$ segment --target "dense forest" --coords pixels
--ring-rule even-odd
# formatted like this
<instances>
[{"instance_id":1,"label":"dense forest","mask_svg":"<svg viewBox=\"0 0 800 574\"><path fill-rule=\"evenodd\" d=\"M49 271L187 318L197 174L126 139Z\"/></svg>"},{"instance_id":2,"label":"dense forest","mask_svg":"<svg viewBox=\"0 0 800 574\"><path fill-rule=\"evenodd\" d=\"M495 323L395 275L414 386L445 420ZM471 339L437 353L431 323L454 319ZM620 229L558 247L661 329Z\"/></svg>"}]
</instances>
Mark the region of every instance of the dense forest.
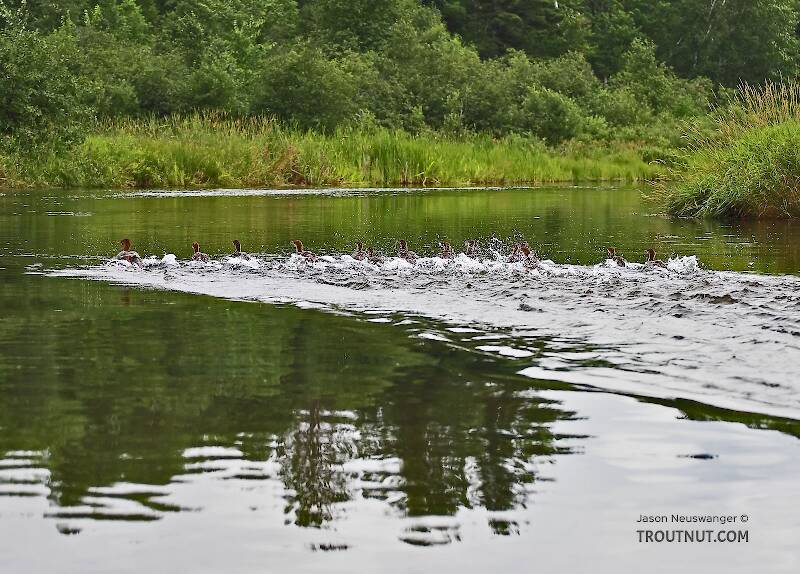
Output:
<instances>
[{"instance_id":1,"label":"dense forest","mask_svg":"<svg viewBox=\"0 0 800 574\"><path fill-rule=\"evenodd\" d=\"M800 66L800 0L0 0L0 186L169 186L443 182L482 183L649 178L653 159L672 164L689 125L695 133L710 133L715 121L709 107L729 101L740 82L753 86L795 77Z\"/></svg>"},{"instance_id":2,"label":"dense forest","mask_svg":"<svg viewBox=\"0 0 800 574\"><path fill-rule=\"evenodd\" d=\"M800 59L796 29L800 16L800 2L791 0L447 0L0 0L0 131L6 146L28 146L46 140L74 140L95 120L119 116L165 115L200 110L223 110L231 115L267 114L303 128L328 131L345 124L375 124L415 132L423 129L533 135L551 143L573 138L666 138L673 120L704 113L709 99L719 95L713 88L794 75Z\"/></svg>"}]
</instances>

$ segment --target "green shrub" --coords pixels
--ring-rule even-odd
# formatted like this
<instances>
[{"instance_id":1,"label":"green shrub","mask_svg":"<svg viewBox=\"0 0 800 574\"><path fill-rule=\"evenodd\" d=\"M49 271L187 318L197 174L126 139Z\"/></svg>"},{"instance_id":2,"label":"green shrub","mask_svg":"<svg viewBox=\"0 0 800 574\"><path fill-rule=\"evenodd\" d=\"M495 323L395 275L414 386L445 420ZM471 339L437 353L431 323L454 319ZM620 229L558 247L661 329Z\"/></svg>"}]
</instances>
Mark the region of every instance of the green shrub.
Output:
<instances>
[{"instance_id":1,"label":"green shrub","mask_svg":"<svg viewBox=\"0 0 800 574\"><path fill-rule=\"evenodd\" d=\"M550 143L555 143L578 136L581 132L584 126L582 111L575 102L566 96L546 88L534 87L530 87L521 107L522 116L519 123L527 131L541 138Z\"/></svg>"},{"instance_id":2,"label":"green shrub","mask_svg":"<svg viewBox=\"0 0 800 574\"><path fill-rule=\"evenodd\" d=\"M710 81L702 78L687 80L677 77L672 70L656 59L655 47L651 42L638 39L632 43L630 50L624 55L622 68L611 80L611 86L615 88L624 88L640 101L644 102L658 114L669 114L679 119L706 113L712 90Z\"/></svg>"},{"instance_id":3,"label":"green shrub","mask_svg":"<svg viewBox=\"0 0 800 574\"><path fill-rule=\"evenodd\" d=\"M330 131L354 118L359 110L357 102L359 83L346 64L338 60L328 59L321 50L304 44L295 46L288 50L281 50L267 58L253 85L253 113L272 115L303 128Z\"/></svg>"},{"instance_id":4,"label":"green shrub","mask_svg":"<svg viewBox=\"0 0 800 574\"><path fill-rule=\"evenodd\" d=\"M77 50L71 28L64 28L47 36L19 27L10 27L0 31L0 144L6 147L28 149L44 145L61 147L81 140L91 118L90 110L86 105L87 82L77 73Z\"/></svg>"}]
</instances>

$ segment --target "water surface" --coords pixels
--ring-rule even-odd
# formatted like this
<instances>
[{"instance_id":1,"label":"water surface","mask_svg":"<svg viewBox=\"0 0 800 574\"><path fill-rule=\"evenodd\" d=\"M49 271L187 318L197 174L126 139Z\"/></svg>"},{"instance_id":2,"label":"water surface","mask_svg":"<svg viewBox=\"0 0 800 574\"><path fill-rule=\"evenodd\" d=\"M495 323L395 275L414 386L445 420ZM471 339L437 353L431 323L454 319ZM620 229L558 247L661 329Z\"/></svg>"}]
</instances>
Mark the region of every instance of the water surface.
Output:
<instances>
[{"instance_id":1,"label":"water surface","mask_svg":"<svg viewBox=\"0 0 800 574\"><path fill-rule=\"evenodd\" d=\"M144 193L59 191L0 195L0 548L11 571L43 572L164 570L235 571L462 570L560 568L624 573L647 563L653 571L672 571L689 560L706 569L793 571L799 522L789 502L798 499L798 371L800 232L792 222L726 225L669 220L642 203L637 189L500 190ZM389 254L401 236L423 255L434 255L438 239L489 238L493 233L506 243L524 237L552 262L535 273L499 264L427 259L411 269L397 263L374 269L340 257L360 238ZM640 512L750 514L749 544L671 546L637 544L635 533ZM123 235L144 255L176 254L180 263L138 271L105 264ZM603 265L603 248L612 243L632 261L649 245L673 260L669 271L633 267L622 270ZM331 258L311 266L287 256L293 237ZM234 237L259 258L254 265L223 260ZM217 260L206 266L187 263L194 238Z\"/></svg>"}]
</instances>

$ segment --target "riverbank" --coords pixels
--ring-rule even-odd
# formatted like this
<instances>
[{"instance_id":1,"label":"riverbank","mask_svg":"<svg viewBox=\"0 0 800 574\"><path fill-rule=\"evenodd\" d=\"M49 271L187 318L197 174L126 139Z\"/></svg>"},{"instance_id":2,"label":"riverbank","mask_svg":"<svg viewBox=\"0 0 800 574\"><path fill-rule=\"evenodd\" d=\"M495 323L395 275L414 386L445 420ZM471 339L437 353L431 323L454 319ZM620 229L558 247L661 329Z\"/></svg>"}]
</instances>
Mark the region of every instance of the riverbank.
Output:
<instances>
[{"instance_id":1,"label":"riverbank","mask_svg":"<svg viewBox=\"0 0 800 574\"><path fill-rule=\"evenodd\" d=\"M547 147L538 140L519 137L493 139L487 136L447 137L430 133L415 135L400 131L343 129L329 135L291 129L264 118L236 120L196 115L163 119L126 120L106 125L87 137L83 143L67 151L22 155L0 155L0 187L57 188L187 188L220 187L239 188L284 185L330 186L341 185L500 185L563 182L607 181L635 182L655 177L663 168L649 161L651 154L632 144L573 144L557 149Z\"/></svg>"},{"instance_id":2,"label":"riverbank","mask_svg":"<svg viewBox=\"0 0 800 574\"><path fill-rule=\"evenodd\" d=\"M686 134L688 143L674 169L669 169L655 187L656 199L673 215L689 217L708 217L724 219L785 218L800 217L800 88L800 84L792 82L784 84L767 84L764 88L743 86L730 105L713 112L714 130Z\"/></svg>"}]
</instances>

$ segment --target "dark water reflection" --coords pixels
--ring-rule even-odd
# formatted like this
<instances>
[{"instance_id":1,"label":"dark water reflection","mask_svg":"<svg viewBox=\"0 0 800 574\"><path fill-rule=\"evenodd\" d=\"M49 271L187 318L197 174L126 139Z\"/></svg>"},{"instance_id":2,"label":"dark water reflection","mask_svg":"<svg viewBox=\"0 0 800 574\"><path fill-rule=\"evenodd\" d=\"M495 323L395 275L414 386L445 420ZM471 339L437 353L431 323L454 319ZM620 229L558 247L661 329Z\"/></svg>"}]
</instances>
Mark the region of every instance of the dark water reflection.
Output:
<instances>
[{"instance_id":1,"label":"dark water reflection","mask_svg":"<svg viewBox=\"0 0 800 574\"><path fill-rule=\"evenodd\" d=\"M793 223L744 224L732 227L647 216L635 190L551 190L378 194L337 197L122 197L74 193L2 195L0 201L0 527L12 567L31 563L17 548L27 539L45 566L25 571L52 571L69 552L42 533L41 524L64 540L89 540L79 553L84 559L104 550L99 540L122 524L157 529L171 518L191 517L171 532L200 545L227 547L233 557L215 571L263 571L265 566L236 559L265 543L251 516L281 516L276 553L312 532L330 533L353 523L353 514L387 513L398 527L381 551L412 545L454 547L470 527L462 513L469 510L495 538L526 539L506 561L529 555L536 523L529 509L547 501L539 492L554 480L552 468L572 469L558 478L570 494L557 503L556 518L537 527L544 540L550 524L570 533L583 518L607 512L609 499L626 508L627 515L608 520L628 532L632 515L650 510L654 499L682 500L702 492L722 510L744 512L733 485L756 483L781 498L797 494L785 477L795 469L798 422L724 410L689 401L655 400L625 406L623 418L608 423L606 409L581 411L562 395L599 396L595 393L555 393L579 388L518 375L527 361L479 351L493 333L452 330L419 317L385 314L375 323L365 317L28 274L46 268L75 266L95 256L112 254L120 236L131 236L142 253L182 252L197 237L209 253L228 253L233 233L252 251L285 252L287 239L298 235L321 251L347 251L354 238L367 238L388 251L401 235L430 252L440 236L456 241L472 235L526 236L556 262L595 263L608 242L631 254L652 243L663 253L697 254L706 267L779 273L800 271L800 230ZM368 546L370 522L365 521L358 537L319 538L303 549L336 550ZM218 503L230 508L225 526L257 539L212 536L213 519L200 518ZM491 554L475 535L460 547L467 571L478 571ZM781 501L765 512L783 535L797 520L780 514ZM186 486L206 477L217 485L190 499L178 495ZM380 564L362 556L346 565L402 571L402 561ZM253 485L269 487L244 510L236 504ZM713 428L676 423L671 409L694 421L728 421ZM526 335L524 347L545 353L553 341ZM176 566L181 561L165 552L142 564ZM637 466L655 469L642 490L635 479ZM674 484L675 464L720 465L691 467ZM597 443L599 452L583 468L576 462ZM607 546L617 557L631 546L618 541ZM740 457L712 457L741 445ZM511 333L498 332L506 345L517 346ZM275 565L291 571L292 553ZM572 551L567 535L556 558ZM445 333L447 341L419 335ZM119 569L135 572L137 561Z\"/></svg>"},{"instance_id":2,"label":"dark water reflection","mask_svg":"<svg viewBox=\"0 0 800 574\"><path fill-rule=\"evenodd\" d=\"M0 366L0 452L27 451L46 454L21 459L20 468L46 468L48 497L59 509L78 507L78 516L104 517L103 507L84 508L90 490L119 483L164 486L183 473L213 470L216 453L252 461L271 461L274 471L244 477L281 480L284 485L286 519L300 526L319 526L333 518L335 505L358 495L382 499L407 515L453 515L458 508L479 505L491 510L507 510L525 502L524 487L537 479L527 464L533 456L548 456L561 450L547 425L574 416L550 401L524 394L533 384L513 375L513 365L455 349L441 342L410 338L407 330L289 307L269 307L168 293L115 289L98 284L36 278L27 281L27 294L21 305L4 296L3 360ZM122 515L113 507L108 517L149 520L170 509L138 491L131 497L147 508ZM42 325L33 344L29 329ZM76 514L54 510L51 516L64 517Z\"/></svg>"}]
</instances>

